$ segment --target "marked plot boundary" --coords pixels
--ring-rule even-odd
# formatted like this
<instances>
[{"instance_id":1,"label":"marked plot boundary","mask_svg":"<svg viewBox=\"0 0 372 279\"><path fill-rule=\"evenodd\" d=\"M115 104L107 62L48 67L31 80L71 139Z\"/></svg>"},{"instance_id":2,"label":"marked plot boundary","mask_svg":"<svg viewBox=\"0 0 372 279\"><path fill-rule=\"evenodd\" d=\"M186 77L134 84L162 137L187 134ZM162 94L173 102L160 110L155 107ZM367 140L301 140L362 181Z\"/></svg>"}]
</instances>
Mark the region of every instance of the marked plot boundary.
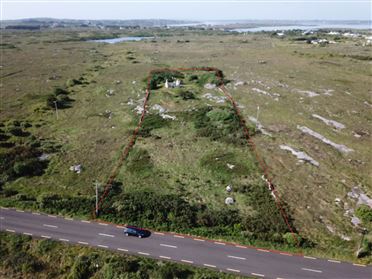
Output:
<instances>
[{"instance_id":1,"label":"marked plot boundary","mask_svg":"<svg viewBox=\"0 0 372 279\"><path fill-rule=\"evenodd\" d=\"M262 177L266 183L267 187L274 199L276 205L296 244L299 246L300 244L299 240L292 227L289 221L289 218L283 206L280 196L277 191L274 184L272 182L272 177L269 175L268 166L262 157L258 152L256 146L251 137L247 126L238 106L232 96L228 91L225 86L223 78L223 73L220 69L212 67L195 67L191 68L171 68L155 69L150 71L147 78L147 86L141 116L137 125L133 132L129 142L123 150L120 155L118 162L112 170L106 183L105 184L103 193L98 201L97 208L93 209L93 216L97 217L95 212L102 208L109 193L112 187L112 185L129 153L137 139L139 130L140 130L147 112L147 106L151 92L151 80L154 74L166 72L190 72L195 71L214 72L219 81L218 87L230 102L235 112L239 119L241 128L243 129L244 135L247 142L248 146L253 153L261 171L263 173Z\"/></svg>"}]
</instances>

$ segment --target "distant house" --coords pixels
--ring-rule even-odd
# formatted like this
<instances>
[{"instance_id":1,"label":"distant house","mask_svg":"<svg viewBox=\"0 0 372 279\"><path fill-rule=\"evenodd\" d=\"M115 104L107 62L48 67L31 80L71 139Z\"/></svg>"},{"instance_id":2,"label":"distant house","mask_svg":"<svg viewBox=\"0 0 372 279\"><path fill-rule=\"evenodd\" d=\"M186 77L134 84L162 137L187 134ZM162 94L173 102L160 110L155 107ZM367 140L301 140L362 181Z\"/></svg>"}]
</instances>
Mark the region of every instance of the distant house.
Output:
<instances>
[{"instance_id":1,"label":"distant house","mask_svg":"<svg viewBox=\"0 0 372 279\"><path fill-rule=\"evenodd\" d=\"M166 78L165 84L165 88L179 88L181 85L181 81L178 79L177 78L175 82L169 82Z\"/></svg>"}]
</instances>

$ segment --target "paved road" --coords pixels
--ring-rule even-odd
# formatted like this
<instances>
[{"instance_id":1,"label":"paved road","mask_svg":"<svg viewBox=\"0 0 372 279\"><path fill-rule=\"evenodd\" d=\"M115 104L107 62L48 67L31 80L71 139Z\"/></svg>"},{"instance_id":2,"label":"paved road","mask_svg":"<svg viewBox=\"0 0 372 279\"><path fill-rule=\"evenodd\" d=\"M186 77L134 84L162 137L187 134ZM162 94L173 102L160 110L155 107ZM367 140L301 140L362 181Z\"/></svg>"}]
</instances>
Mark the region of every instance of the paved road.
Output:
<instances>
[{"instance_id":1,"label":"paved road","mask_svg":"<svg viewBox=\"0 0 372 279\"><path fill-rule=\"evenodd\" d=\"M180 235L155 232L148 238L141 239L123 236L122 227L110 224L100 223L81 220L77 220L32 212L25 212L19 210L0 208L0 230L28 235L48 239L48 238L68 243L93 246L105 249L109 249L129 254L151 257L152 258L179 262L237 274L268 278L332 278L337 279L372 278L372 268L343 262L300 256L230 244L187 237Z\"/></svg>"}]
</instances>

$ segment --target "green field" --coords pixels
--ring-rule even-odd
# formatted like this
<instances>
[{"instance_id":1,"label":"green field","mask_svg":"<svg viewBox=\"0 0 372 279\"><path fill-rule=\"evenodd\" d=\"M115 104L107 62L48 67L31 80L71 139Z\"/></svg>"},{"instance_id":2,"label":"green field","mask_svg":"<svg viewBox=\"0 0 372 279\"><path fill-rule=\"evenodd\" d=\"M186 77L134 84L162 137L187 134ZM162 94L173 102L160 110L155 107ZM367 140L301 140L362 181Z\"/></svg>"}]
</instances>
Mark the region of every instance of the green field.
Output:
<instances>
[{"instance_id":1,"label":"green field","mask_svg":"<svg viewBox=\"0 0 372 279\"><path fill-rule=\"evenodd\" d=\"M94 182L99 181L102 190L124 147L128 144L140 116L137 112L145 95L146 77L151 70L164 68L215 67L223 71L230 94L234 97L251 132L259 154L264 158L296 231L301 237L301 247L295 247L288 235L288 230L261 176L261 171L245 140L231 105L219 89L206 89L204 85L215 81L213 77L199 72L182 73L183 88L165 89L163 81L152 91L148 105L148 112L136 143L119 172L100 218L121 223L129 223L160 230L176 231L260 246L302 251L309 254L363 262L371 262L370 207L358 204L358 197L350 193L354 187L371 198L372 192L370 169L371 85L370 46L363 46L363 38L339 38L323 33L318 36L337 42L323 46L308 44L296 32L283 38L268 34L235 34L212 31L156 30L145 31L158 36L154 40L108 44L89 42L80 39L111 34L77 30L58 30L37 32L5 31L3 35L1 78L0 151L2 160L0 204L86 218L90 218L95 198ZM301 127L309 128L333 142L354 150L345 154L314 137L301 131ZM280 148L281 144L303 152L319 163L300 162L290 153ZM69 170L71 165L82 164L81 174ZM350 220L355 214L363 222L355 227ZM227 196L234 198L235 204L227 206L223 202ZM361 246L363 258L356 259L355 253ZM343 124L345 128L336 128L328 120ZM259 126L254 123L259 105ZM232 192L227 194L225 187L232 185ZM118 35L146 35L133 32ZM58 119L54 107L55 101L58 107ZM164 114L176 119L162 118ZM363 237L363 228L368 229Z\"/></svg>"}]
</instances>

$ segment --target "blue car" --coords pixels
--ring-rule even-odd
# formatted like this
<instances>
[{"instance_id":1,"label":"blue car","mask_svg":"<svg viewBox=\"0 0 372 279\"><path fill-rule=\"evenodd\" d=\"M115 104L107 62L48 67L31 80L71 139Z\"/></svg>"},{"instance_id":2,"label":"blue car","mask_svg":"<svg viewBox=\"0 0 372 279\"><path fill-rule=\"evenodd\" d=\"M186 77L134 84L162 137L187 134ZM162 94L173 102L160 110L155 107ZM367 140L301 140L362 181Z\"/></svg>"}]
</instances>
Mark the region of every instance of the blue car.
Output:
<instances>
[{"instance_id":1,"label":"blue car","mask_svg":"<svg viewBox=\"0 0 372 279\"><path fill-rule=\"evenodd\" d=\"M139 238L147 237L151 235L150 231L139 228L132 226L126 226L125 228L124 226L124 231L123 231L126 236L135 236Z\"/></svg>"}]
</instances>

